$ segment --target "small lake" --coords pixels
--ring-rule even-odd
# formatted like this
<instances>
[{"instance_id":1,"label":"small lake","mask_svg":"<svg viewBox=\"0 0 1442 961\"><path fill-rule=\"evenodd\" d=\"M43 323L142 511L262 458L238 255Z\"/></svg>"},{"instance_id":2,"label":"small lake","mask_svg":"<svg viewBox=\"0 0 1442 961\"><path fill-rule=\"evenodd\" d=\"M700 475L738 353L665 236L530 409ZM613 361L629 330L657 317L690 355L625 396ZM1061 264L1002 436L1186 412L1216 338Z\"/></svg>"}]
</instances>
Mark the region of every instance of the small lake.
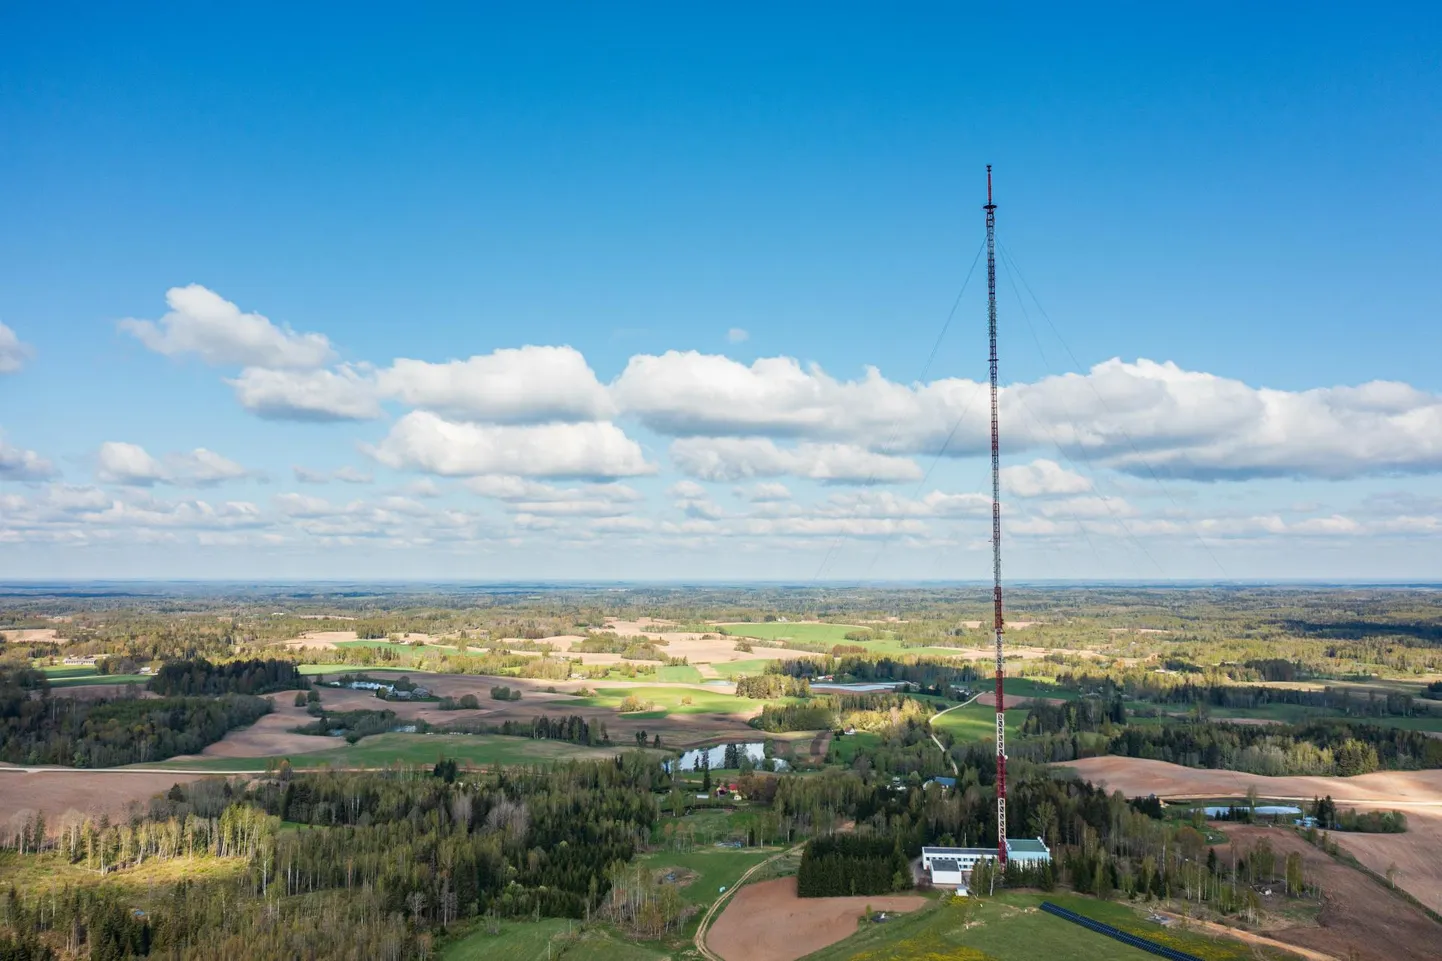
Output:
<instances>
[{"instance_id":1,"label":"small lake","mask_svg":"<svg viewBox=\"0 0 1442 961\"><path fill-rule=\"evenodd\" d=\"M685 752L679 760L679 771L699 771L703 752L707 755L709 765L712 770L721 770L725 760L726 744L705 750L695 749ZM736 745L757 768L765 759L763 742L751 742ZM785 770L787 766L785 760L775 759L776 770Z\"/></svg>"},{"instance_id":2,"label":"small lake","mask_svg":"<svg viewBox=\"0 0 1442 961\"><path fill-rule=\"evenodd\" d=\"M1253 810L1256 815L1272 816L1287 815L1298 815L1302 814L1300 807L1279 805L1259 805ZM1231 806L1208 806L1203 809L1207 817L1213 818L1225 815L1233 807L1239 810L1245 810L1247 806L1244 802Z\"/></svg>"},{"instance_id":3,"label":"small lake","mask_svg":"<svg viewBox=\"0 0 1442 961\"><path fill-rule=\"evenodd\" d=\"M894 690L900 682L872 683L843 683L821 682L810 685L813 691L859 692L863 693L884 691L889 692Z\"/></svg>"}]
</instances>

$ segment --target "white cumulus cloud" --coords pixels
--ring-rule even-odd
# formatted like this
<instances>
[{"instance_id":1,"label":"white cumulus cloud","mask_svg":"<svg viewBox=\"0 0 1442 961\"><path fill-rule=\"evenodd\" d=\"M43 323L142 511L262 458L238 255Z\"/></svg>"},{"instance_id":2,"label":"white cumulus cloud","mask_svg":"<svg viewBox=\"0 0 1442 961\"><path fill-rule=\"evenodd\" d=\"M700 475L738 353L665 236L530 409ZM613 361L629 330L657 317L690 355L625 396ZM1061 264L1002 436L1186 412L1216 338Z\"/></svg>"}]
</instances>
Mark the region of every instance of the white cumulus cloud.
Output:
<instances>
[{"instance_id":1,"label":"white cumulus cloud","mask_svg":"<svg viewBox=\"0 0 1442 961\"><path fill-rule=\"evenodd\" d=\"M412 469L445 476L468 476L496 474L536 477L623 477L654 473L654 468L647 463L639 445L614 424L607 422L555 423L529 426L453 423L427 411L414 411L398 420L385 439L367 451L379 461L391 467Z\"/></svg>"},{"instance_id":2,"label":"white cumulus cloud","mask_svg":"<svg viewBox=\"0 0 1442 961\"><path fill-rule=\"evenodd\" d=\"M170 310L157 321L127 319L120 322L120 329L133 335L151 350L169 356L194 354L210 365L277 368L310 368L322 366L331 360L333 351L327 337L317 333L298 333L275 324L260 314L243 312L234 304L200 284L168 289L165 297Z\"/></svg>"},{"instance_id":3,"label":"white cumulus cloud","mask_svg":"<svg viewBox=\"0 0 1442 961\"><path fill-rule=\"evenodd\" d=\"M51 462L34 451L9 445L0 435L0 480L33 481L45 480L57 476L58 472Z\"/></svg>"},{"instance_id":4,"label":"white cumulus cloud","mask_svg":"<svg viewBox=\"0 0 1442 961\"><path fill-rule=\"evenodd\" d=\"M313 370L283 370L254 367L245 368L237 378L230 381L241 404L245 409L263 418L277 420L314 421L370 420L382 416L373 378L348 364L333 369Z\"/></svg>"},{"instance_id":5,"label":"white cumulus cloud","mask_svg":"<svg viewBox=\"0 0 1442 961\"><path fill-rule=\"evenodd\" d=\"M557 421L601 421L611 419L615 409L607 389L599 382L582 354L570 346L526 346L439 364L400 358L376 375L380 393L413 407L434 411L452 420L518 424Z\"/></svg>"},{"instance_id":6,"label":"white cumulus cloud","mask_svg":"<svg viewBox=\"0 0 1442 961\"><path fill-rule=\"evenodd\" d=\"M909 459L872 452L856 445L803 442L791 448L782 447L765 437L686 437L672 442L670 449L671 459L685 474L709 481L731 482L753 478L793 475L828 483L886 483L918 479L923 475L919 466Z\"/></svg>"},{"instance_id":7,"label":"white cumulus cloud","mask_svg":"<svg viewBox=\"0 0 1442 961\"><path fill-rule=\"evenodd\" d=\"M1037 459L1029 464L1004 467L999 473L1003 490L1020 497L1034 497L1079 494L1092 490L1092 482L1081 475L1062 467L1054 461L1047 459Z\"/></svg>"},{"instance_id":8,"label":"white cumulus cloud","mask_svg":"<svg viewBox=\"0 0 1442 961\"><path fill-rule=\"evenodd\" d=\"M248 476L252 473L239 464L217 453L204 448L197 448L190 452L170 454L159 460L138 445L125 442L107 441L98 450L96 464L96 478L102 482L130 486L152 486L159 483L187 486L207 486Z\"/></svg>"},{"instance_id":9,"label":"white cumulus cloud","mask_svg":"<svg viewBox=\"0 0 1442 961\"><path fill-rule=\"evenodd\" d=\"M314 470L297 465L293 465L293 474L298 482L310 484L323 484L335 481L352 484L371 484L374 479L372 474L360 470L353 466L347 465L333 471Z\"/></svg>"},{"instance_id":10,"label":"white cumulus cloud","mask_svg":"<svg viewBox=\"0 0 1442 961\"><path fill-rule=\"evenodd\" d=\"M1424 473L1442 470L1442 397L1392 382L1285 392L1144 359L1132 363L1113 358L1082 374L1069 374L1004 387L1000 399L1003 440L1009 452L1056 447L1099 464L1146 478L1150 473L1199 480L1297 476L1337 479L1388 473ZM786 438L846 444L889 455L945 452L952 457L983 454L990 444L984 384L960 377L907 386L886 380L874 367L856 381L838 381L814 365L806 369L790 357L760 358L748 366L723 356L674 351L661 355L636 355L611 387L618 404L653 430L676 437Z\"/></svg>"},{"instance_id":11,"label":"white cumulus cloud","mask_svg":"<svg viewBox=\"0 0 1442 961\"><path fill-rule=\"evenodd\" d=\"M123 442L107 441L102 444L98 452L96 476L102 482L136 486L149 486L168 479L166 468L139 445Z\"/></svg>"},{"instance_id":12,"label":"white cumulus cloud","mask_svg":"<svg viewBox=\"0 0 1442 961\"><path fill-rule=\"evenodd\" d=\"M19 371L32 354L31 348L20 341L18 335L4 323L0 321L0 374L7 374Z\"/></svg>"},{"instance_id":13,"label":"white cumulus cloud","mask_svg":"<svg viewBox=\"0 0 1442 961\"><path fill-rule=\"evenodd\" d=\"M767 503L787 501L791 499L792 495L789 489L783 484L775 482L761 482L749 488L738 488L735 492L738 497L756 503Z\"/></svg>"}]
</instances>

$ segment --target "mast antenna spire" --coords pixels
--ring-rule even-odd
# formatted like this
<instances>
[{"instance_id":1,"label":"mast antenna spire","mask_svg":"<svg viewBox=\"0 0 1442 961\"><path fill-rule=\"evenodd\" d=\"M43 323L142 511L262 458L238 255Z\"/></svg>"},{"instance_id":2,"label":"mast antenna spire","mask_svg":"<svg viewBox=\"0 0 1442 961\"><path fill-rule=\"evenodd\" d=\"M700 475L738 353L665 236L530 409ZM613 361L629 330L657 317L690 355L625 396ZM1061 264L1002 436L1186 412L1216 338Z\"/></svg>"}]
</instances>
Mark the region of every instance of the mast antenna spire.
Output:
<instances>
[{"instance_id":1,"label":"mast antenna spire","mask_svg":"<svg viewBox=\"0 0 1442 961\"><path fill-rule=\"evenodd\" d=\"M997 840L998 863L1004 867L1007 859L1006 775L1003 634L1003 613L1001 559L1001 531L999 463L998 375L995 240L995 204L992 197L992 166L987 164L986 238L988 294L989 374L990 381L991 429L992 533L994 586L993 599L995 657L996 755Z\"/></svg>"}]
</instances>

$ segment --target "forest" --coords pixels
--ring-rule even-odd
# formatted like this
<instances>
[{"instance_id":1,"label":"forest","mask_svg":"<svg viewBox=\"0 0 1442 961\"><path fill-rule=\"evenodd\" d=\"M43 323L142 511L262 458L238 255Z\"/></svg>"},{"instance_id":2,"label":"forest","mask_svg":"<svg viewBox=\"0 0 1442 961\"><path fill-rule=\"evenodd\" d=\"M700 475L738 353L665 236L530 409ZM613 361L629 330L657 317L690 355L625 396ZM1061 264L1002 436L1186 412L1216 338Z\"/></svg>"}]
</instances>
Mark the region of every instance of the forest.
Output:
<instances>
[{"instance_id":1,"label":"forest","mask_svg":"<svg viewBox=\"0 0 1442 961\"><path fill-rule=\"evenodd\" d=\"M483 914L582 918L603 904L614 865L630 862L658 816L654 789L665 781L658 765L636 754L614 760L553 766L437 777L443 766L368 773L328 773L261 780L250 790L223 782L176 788L154 801L145 816L120 824L86 821L52 834L33 822L4 842L21 856L58 861L104 874L148 861L188 858L230 863L240 869L228 879L178 882L156 896L157 908L136 916L123 901L101 891L68 889L55 898L11 893L1 918L13 947L38 935L52 935L92 957L224 958L367 957L402 959L426 957L432 938L461 919ZM341 937L325 916L333 910L355 926ZM281 830L281 822L311 826L308 830ZM122 925L108 923L123 908Z\"/></svg>"},{"instance_id":2,"label":"forest","mask_svg":"<svg viewBox=\"0 0 1442 961\"><path fill-rule=\"evenodd\" d=\"M820 695L800 703L780 705L764 704L761 714L752 721L753 725L769 733L822 729L845 730L850 729L877 732L893 729L906 722L923 720L932 714L930 706L918 699L895 694L863 693L864 694Z\"/></svg>"},{"instance_id":3,"label":"forest","mask_svg":"<svg viewBox=\"0 0 1442 961\"><path fill-rule=\"evenodd\" d=\"M1381 769L1404 770L1442 767L1442 742L1421 732L1338 721L1319 721L1301 725L1254 726L1222 723L1175 723L1158 726L1130 726L1114 735L1106 747L1106 753L1168 761L1192 767L1221 768L1268 775L1307 774L1353 776Z\"/></svg>"},{"instance_id":4,"label":"forest","mask_svg":"<svg viewBox=\"0 0 1442 961\"><path fill-rule=\"evenodd\" d=\"M797 874L797 893L799 897L822 897L888 894L912 887L909 860L897 841L882 835L849 835L843 834L816 838L808 842L804 850Z\"/></svg>"},{"instance_id":5,"label":"forest","mask_svg":"<svg viewBox=\"0 0 1442 961\"><path fill-rule=\"evenodd\" d=\"M53 764L80 767L106 767L163 760L181 754L197 753L235 728L251 724L272 710L271 701L254 695L226 694L219 697L167 697L156 699L125 698L86 700L55 696L45 686L37 686L29 673L0 670L0 761L25 765Z\"/></svg>"},{"instance_id":6,"label":"forest","mask_svg":"<svg viewBox=\"0 0 1442 961\"><path fill-rule=\"evenodd\" d=\"M299 672L295 663L274 658L241 660L216 665L203 658L193 660L169 661L160 667L147 685L148 691L167 696L216 696L228 693L259 695L285 690L308 688L308 682Z\"/></svg>"}]
</instances>

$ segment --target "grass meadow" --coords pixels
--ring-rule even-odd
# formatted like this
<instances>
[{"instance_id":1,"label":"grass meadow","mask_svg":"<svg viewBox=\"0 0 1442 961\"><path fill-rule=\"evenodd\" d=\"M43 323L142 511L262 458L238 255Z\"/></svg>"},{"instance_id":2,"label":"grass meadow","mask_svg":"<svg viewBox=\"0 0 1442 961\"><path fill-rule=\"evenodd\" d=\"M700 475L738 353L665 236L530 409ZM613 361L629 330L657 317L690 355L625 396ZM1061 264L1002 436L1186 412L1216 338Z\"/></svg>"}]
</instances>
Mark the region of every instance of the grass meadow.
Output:
<instances>
[{"instance_id":1,"label":"grass meadow","mask_svg":"<svg viewBox=\"0 0 1442 961\"><path fill-rule=\"evenodd\" d=\"M562 958L592 961L666 961L670 955L622 938L600 925L585 926L579 921L563 919L544 919L536 922L506 920L498 923L498 933L490 934L482 921L472 924L473 930L443 947L439 954L440 961L555 961Z\"/></svg>"},{"instance_id":2,"label":"grass meadow","mask_svg":"<svg viewBox=\"0 0 1442 961\"><path fill-rule=\"evenodd\" d=\"M1048 895L1009 892L979 901L947 899L912 914L899 916L884 924L865 924L854 936L806 956L804 961L1027 961L1050 958L1072 961L1144 961L1155 956L1037 910L1042 900L1049 900L1076 912L1195 955L1207 961L1277 961L1286 956L1266 952L1240 942L1167 929L1143 920L1132 907L1059 892Z\"/></svg>"},{"instance_id":3,"label":"grass meadow","mask_svg":"<svg viewBox=\"0 0 1442 961\"><path fill-rule=\"evenodd\" d=\"M948 731L959 742L988 740L995 738L995 708L977 703L971 703L936 717L932 725L935 729ZM1009 734L1019 730L1029 713L1023 709L1008 709L1006 715L1006 728Z\"/></svg>"}]
</instances>

